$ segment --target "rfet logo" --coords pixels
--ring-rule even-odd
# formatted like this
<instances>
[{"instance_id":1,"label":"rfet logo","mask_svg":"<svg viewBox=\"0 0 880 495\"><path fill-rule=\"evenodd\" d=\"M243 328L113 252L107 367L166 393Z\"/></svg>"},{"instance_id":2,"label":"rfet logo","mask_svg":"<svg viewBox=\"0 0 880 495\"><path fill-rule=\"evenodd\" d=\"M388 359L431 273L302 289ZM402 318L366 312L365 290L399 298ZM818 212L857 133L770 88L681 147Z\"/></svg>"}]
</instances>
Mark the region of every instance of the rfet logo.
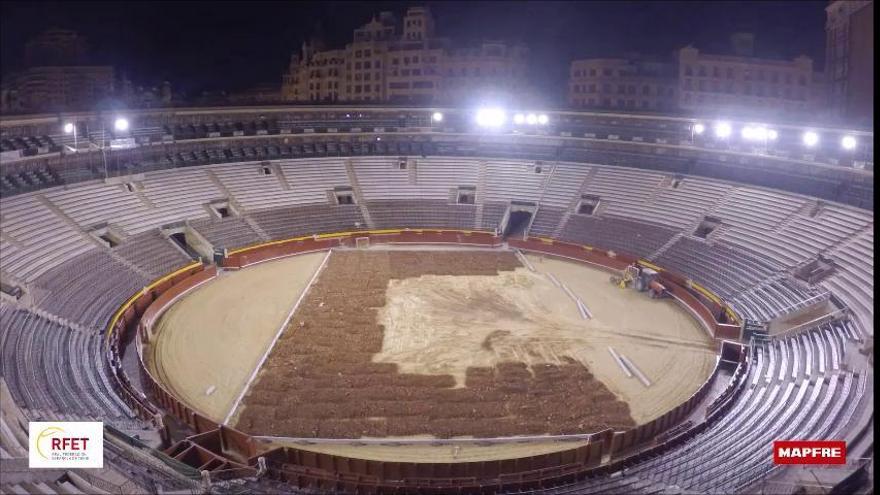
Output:
<instances>
[{"instance_id":1,"label":"rfet logo","mask_svg":"<svg viewBox=\"0 0 880 495\"><path fill-rule=\"evenodd\" d=\"M103 468L103 422L29 422L29 468Z\"/></svg>"},{"instance_id":2,"label":"rfet logo","mask_svg":"<svg viewBox=\"0 0 880 495\"><path fill-rule=\"evenodd\" d=\"M846 441L774 441L773 448L774 463L788 465L811 464L846 464Z\"/></svg>"}]
</instances>

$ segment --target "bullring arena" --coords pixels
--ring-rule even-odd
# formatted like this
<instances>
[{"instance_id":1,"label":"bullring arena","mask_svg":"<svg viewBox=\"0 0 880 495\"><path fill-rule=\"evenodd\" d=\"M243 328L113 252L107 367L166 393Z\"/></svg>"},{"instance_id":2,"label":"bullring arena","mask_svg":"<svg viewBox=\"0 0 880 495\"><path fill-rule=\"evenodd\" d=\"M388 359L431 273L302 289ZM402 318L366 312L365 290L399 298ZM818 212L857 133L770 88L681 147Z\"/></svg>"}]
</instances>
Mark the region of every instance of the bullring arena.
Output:
<instances>
[{"instance_id":1,"label":"bullring arena","mask_svg":"<svg viewBox=\"0 0 880 495\"><path fill-rule=\"evenodd\" d=\"M528 271L510 250L339 250L272 261L224 275L182 299L159 321L152 364L169 388L218 422L234 411L228 424L249 433L268 436L347 438L428 435L441 438L588 433L646 423L687 399L708 377L717 361L711 341L695 319L671 300L653 300L633 291L621 291L607 281L610 273L573 262L529 256L536 272ZM609 346L632 359L653 382L650 388L623 373L607 350ZM235 401L276 332L288 322L240 405L232 412ZM574 302L546 275L551 274L589 302L593 319L582 320ZM281 294L295 311L287 322L284 305L266 301L270 311L261 310L267 294ZM310 287L303 286L313 272L317 275ZM248 282L259 277L258 289ZM250 334L259 344L249 346Z\"/></svg>"},{"instance_id":2,"label":"bullring arena","mask_svg":"<svg viewBox=\"0 0 880 495\"><path fill-rule=\"evenodd\" d=\"M35 148L4 164L0 246L2 374L0 382L2 493L479 493L483 494L684 493L858 493L873 466L873 170L841 165L843 156L771 156L687 140L696 119L551 112L545 135L485 134L472 128L473 114L459 109L266 108L142 112L131 115L133 148L54 154ZM29 421L103 421L105 468L56 470L27 469ZM779 469L768 455L774 439L844 439L848 448L847 464L817 471ZM59 116L1 120L4 132L55 142ZM226 120L240 121L243 135L199 131ZM857 131L823 129L828 142ZM798 126L779 126L781 139L802 132ZM444 112L444 128L428 125L437 111ZM107 116L87 115L93 129Z\"/></svg>"}]
</instances>

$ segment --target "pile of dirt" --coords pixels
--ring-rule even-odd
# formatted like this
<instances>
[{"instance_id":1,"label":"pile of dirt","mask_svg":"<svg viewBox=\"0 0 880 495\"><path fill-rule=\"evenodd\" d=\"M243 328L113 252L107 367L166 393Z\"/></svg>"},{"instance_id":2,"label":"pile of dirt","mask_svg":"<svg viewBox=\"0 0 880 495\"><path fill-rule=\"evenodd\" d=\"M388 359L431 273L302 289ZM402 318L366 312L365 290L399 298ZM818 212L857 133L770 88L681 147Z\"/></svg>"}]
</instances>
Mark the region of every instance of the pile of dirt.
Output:
<instances>
[{"instance_id":1,"label":"pile of dirt","mask_svg":"<svg viewBox=\"0 0 880 495\"><path fill-rule=\"evenodd\" d=\"M382 351L384 329L377 320L378 309L385 306L388 281L426 275L495 275L521 266L511 252L450 251L336 251L302 302L244 400L236 427L251 434L302 437L344 438L431 435L438 437L471 436L481 437L521 435L591 433L608 427L620 429L635 426L627 404L619 400L579 362L565 357L561 363L526 363L506 361L491 367L468 367L464 387L457 386L454 376L400 373L395 363L373 362L373 357ZM491 349L494 339L505 337L501 330L483 343L484 349Z\"/></svg>"}]
</instances>

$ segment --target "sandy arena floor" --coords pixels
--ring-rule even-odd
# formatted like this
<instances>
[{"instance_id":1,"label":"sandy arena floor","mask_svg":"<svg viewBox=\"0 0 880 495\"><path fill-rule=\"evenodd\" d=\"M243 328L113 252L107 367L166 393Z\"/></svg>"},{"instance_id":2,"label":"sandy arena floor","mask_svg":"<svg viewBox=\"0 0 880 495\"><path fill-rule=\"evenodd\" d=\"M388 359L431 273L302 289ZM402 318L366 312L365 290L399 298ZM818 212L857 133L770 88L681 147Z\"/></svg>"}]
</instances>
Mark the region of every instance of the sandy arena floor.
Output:
<instances>
[{"instance_id":1,"label":"sandy arena floor","mask_svg":"<svg viewBox=\"0 0 880 495\"><path fill-rule=\"evenodd\" d=\"M276 261L262 263L246 270L227 272L178 301L162 316L157 325L159 336L152 348L152 359L148 359L158 377L180 398L207 416L222 421L294 304L321 263L326 253L312 253Z\"/></svg>"},{"instance_id":2,"label":"sandy arena floor","mask_svg":"<svg viewBox=\"0 0 880 495\"><path fill-rule=\"evenodd\" d=\"M696 320L671 300L657 301L631 290L620 290L608 282L609 272L558 259L528 256L538 273L529 272L510 252L495 250L436 250L416 251L371 249L367 251L336 250L309 290L230 423L252 434L303 437L495 436L576 433L590 433L609 426L617 429L649 421L690 397L715 366L715 352ZM324 255L315 253L261 265L224 276L177 303L160 321L161 333L156 348L160 374L182 398L210 416L221 421ZM463 460L496 456L511 446L465 446L458 450L447 447L408 447L415 459L430 450L445 458ZM632 360L654 384L647 389L635 378L626 378L608 353L608 345ZM553 273L587 304L595 318L583 321L573 301L545 275ZM389 447L356 447L363 457L382 458ZM191 373L192 364L211 370L203 377ZM574 447L566 443L540 447L548 451ZM211 385L217 386L211 395L204 394ZM336 452L343 446L326 446Z\"/></svg>"}]
</instances>

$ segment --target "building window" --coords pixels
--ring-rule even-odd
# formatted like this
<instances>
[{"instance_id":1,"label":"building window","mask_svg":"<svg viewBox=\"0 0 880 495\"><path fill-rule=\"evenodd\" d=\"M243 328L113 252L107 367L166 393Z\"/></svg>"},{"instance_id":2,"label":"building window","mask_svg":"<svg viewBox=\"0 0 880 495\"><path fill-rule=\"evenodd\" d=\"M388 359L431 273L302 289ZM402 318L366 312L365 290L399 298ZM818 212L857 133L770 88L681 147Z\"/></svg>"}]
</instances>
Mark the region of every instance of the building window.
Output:
<instances>
[{"instance_id":1,"label":"building window","mask_svg":"<svg viewBox=\"0 0 880 495\"><path fill-rule=\"evenodd\" d=\"M362 54L362 51L359 50L355 52L355 58L361 58Z\"/></svg>"},{"instance_id":2,"label":"building window","mask_svg":"<svg viewBox=\"0 0 880 495\"><path fill-rule=\"evenodd\" d=\"M589 98L588 102L590 106L595 106L596 102L595 98Z\"/></svg>"},{"instance_id":3,"label":"building window","mask_svg":"<svg viewBox=\"0 0 880 495\"><path fill-rule=\"evenodd\" d=\"M611 84L609 83L603 83L602 85L603 93L611 93L612 91Z\"/></svg>"},{"instance_id":4,"label":"building window","mask_svg":"<svg viewBox=\"0 0 880 495\"><path fill-rule=\"evenodd\" d=\"M612 74L612 73L611 69L607 68L603 69L603 76L611 76Z\"/></svg>"},{"instance_id":5,"label":"building window","mask_svg":"<svg viewBox=\"0 0 880 495\"><path fill-rule=\"evenodd\" d=\"M620 108L623 108L625 105L625 103L623 99L617 99L616 102L616 106Z\"/></svg>"},{"instance_id":6,"label":"building window","mask_svg":"<svg viewBox=\"0 0 880 495\"><path fill-rule=\"evenodd\" d=\"M371 50L367 49L368 50L364 50L364 57L370 57L371 55Z\"/></svg>"},{"instance_id":7,"label":"building window","mask_svg":"<svg viewBox=\"0 0 880 495\"><path fill-rule=\"evenodd\" d=\"M596 85L594 84L590 84L589 87L589 93L595 93L596 91Z\"/></svg>"},{"instance_id":8,"label":"building window","mask_svg":"<svg viewBox=\"0 0 880 495\"><path fill-rule=\"evenodd\" d=\"M364 61L363 68L366 69L371 69L372 67L372 66L370 61L366 61L365 63Z\"/></svg>"},{"instance_id":9,"label":"building window","mask_svg":"<svg viewBox=\"0 0 880 495\"><path fill-rule=\"evenodd\" d=\"M410 63L410 58L408 57L404 57L404 65L409 65Z\"/></svg>"},{"instance_id":10,"label":"building window","mask_svg":"<svg viewBox=\"0 0 880 495\"><path fill-rule=\"evenodd\" d=\"M592 68L589 70L589 74L591 77L595 77L597 73L596 70L597 69Z\"/></svg>"}]
</instances>

